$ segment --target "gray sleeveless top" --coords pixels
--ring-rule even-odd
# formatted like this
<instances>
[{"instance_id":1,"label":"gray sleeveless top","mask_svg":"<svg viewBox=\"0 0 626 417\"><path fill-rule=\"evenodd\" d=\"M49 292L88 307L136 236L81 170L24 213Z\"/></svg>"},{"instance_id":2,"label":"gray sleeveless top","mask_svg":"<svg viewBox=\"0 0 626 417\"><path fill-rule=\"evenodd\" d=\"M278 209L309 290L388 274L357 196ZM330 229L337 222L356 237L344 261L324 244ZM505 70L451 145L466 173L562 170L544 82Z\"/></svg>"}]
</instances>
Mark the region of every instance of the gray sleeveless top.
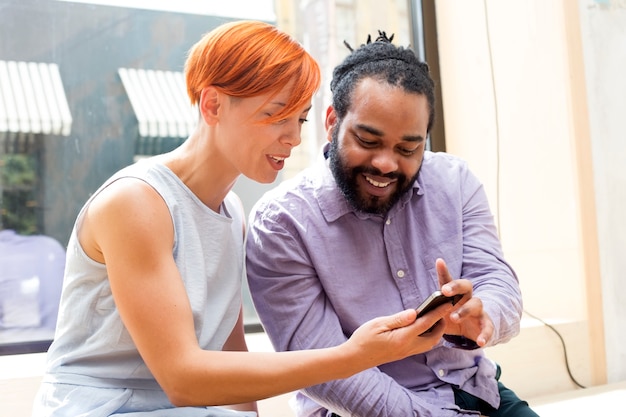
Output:
<instances>
[{"instance_id":1,"label":"gray sleeveless top","mask_svg":"<svg viewBox=\"0 0 626 417\"><path fill-rule=\"evenodd\" d=\"M243 275L243 214L240 203L234 194L230 193L222 204L221 214L216 213L204 205L173 172L164 166L147 159L123 169L108 180L93 196L119 178L130 177L139 178L153 187L162 197L168 206L174 226L174 244L172 253L185 285L193 313L196 334L200 347L210 350L220 350L236 323L241 305L241 286ZM68 243L66 269L59 317L54 341L49 349L46 382L73 384L109 388L160 389L138 352L121 320L112 296L105 265L94 261L85 254L77 238L77 226L90 199L82 209Z\"/></svg>"}]
</instances>

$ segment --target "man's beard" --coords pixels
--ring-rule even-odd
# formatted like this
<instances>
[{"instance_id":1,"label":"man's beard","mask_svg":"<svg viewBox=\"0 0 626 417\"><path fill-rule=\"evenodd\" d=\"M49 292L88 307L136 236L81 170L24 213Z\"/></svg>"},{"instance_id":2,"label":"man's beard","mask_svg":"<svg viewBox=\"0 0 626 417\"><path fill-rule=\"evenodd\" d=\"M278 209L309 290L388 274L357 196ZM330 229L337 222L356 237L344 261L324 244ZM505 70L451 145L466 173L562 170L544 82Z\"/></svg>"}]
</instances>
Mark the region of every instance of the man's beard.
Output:
<instances>
[{"instance_id":1,"label":"man's beard","mask_svg":"<svg viewBox=\"0 0 626 417\"><path fill-rule=\"evenodd\" d=\"M336 127L333 131L328 155L330 168L339 188L344 196L355 209L362 212L384 215L397 203L404 194L411 189L417 177L419 169L411 179L407 179L406 175L399 173L382 174L378 169L371 167L358 166L351 168L343 161L338 148L338 140L337 136L338 128ZM375 176L379 176L391 179L397 179L398 186L393 194L388 199L382 199L376 196L366 195L360 192L357 180L358 175L369 174Z\"/></svg>"}]
</instances>

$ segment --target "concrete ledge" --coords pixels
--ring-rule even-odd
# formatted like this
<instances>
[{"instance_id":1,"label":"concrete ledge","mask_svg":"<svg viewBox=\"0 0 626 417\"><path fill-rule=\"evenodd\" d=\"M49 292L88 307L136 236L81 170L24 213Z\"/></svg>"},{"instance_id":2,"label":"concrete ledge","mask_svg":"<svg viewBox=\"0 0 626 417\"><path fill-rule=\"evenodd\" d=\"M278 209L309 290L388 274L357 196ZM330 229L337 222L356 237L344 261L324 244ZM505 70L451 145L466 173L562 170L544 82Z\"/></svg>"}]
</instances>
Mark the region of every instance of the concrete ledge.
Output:
<instances>
[{"instance_id":1,"label":"concrete ledge","mask_svg":"<svg viewBox=\"0 0 626 417\"><path fill-rule=\"evenodd\" d=\"M0 416L13 417L31 417L33 399L37 392L41 379L40 375L30 377L9 379L0 379ZM285 417L293 417L294 415L288 404L289 398L294 394L285 394L280 396L269 398L258 402L260 416Z\"/></svg>"},{"instance_id":2,"label":"concrete ledge","mask_svg":"<svg viewBox=\"0 0 626 417\"><path fill-rule=\"evenodd\" d=\"M548 396L538 397L529 402L532 408L542 417L560 417L564 416L573 417L581 417L607 415L620 415L624 407L624 399L626 399L626 381L583 389L579 389Z\"/></svg>"},{"instance_id":3,"label":"concrete ledge","mask_svg":"<svg viewBox=\"0 0 626 417\"><path fill-rule=\"evenodd\" d=\"M37 376L35 377L30 377L10 379L0 379L0 416L23 417L30 417L32 410L32 404L42 378Z\"/></svg>"},{"instance_id":4,"label":"concrete ledge","mask_svg":"<svg viewBox=\"0 0 626 417\"><path fill-rule=\"evenodd\" d=\"M533 398L529 402L535 411L543 417L560 417L564 416L573 417L586 417L594 415L615 415L615 412L623 407L623 402L626 397L626 381L584 389L578 389L551 395ZM41 376L32 376L22 378L0 379L0 416L23 417L30 417L32 402L41 381ZM293 417L294 415L288 404L289 399L294 393L290 393L262 400L258 404L261 416L284 417Z\"/></svg>"},{"instance_id":5,"label":"concrete ledge","mask_svg":"<svg viewBox=\"0 0 626 417\"><path fill-rule=\"evenodd\" d=\"M621 408L622 404L617 402L621 398L626 398L626 382L583 389L579 389L570 381L565 368L562 347L558 338L551 330L537 322L526 321L522 329L521 334L510 342L487 350L488 356L503 366L503 382L529 403L542 417L602 415ZM45 361L45 353L21 355L0 356L0 416L23 417L30 417L32 402L40 383ZM584 352L585 343L581 339L586 333L586 324L579 322L568 322L555 325L566 341L571 368L581 383L587 384L589 371ZM293 417L293 413L288 404L289 399L293 393L266 399L258 402L261 416L284 417ZM263 333L245 335L251 351L272 351L271 345Z\"/></svg>"}]
</instances>

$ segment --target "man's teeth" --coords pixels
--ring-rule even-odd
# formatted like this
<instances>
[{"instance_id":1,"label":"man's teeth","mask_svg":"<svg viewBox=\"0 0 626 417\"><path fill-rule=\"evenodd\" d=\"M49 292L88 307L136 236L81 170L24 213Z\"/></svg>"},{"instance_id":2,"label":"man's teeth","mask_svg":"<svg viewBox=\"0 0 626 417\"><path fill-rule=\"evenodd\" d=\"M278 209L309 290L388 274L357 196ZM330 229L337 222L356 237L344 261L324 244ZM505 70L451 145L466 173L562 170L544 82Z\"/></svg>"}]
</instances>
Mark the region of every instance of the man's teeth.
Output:
<instances>
[{"instance_id":1,"label":"man's teeth","mask_svg":"<svg viewBox=\"0 0 626 417\"><path fill-rule=\"evenodd\" d=\"M383 188L389 185L391 183L389 182L379 182L374 180L369 177L365 176L366 181L375 186L376 187Z\"/></svg>"},{"instance_id":2,"label":"man's teeth","mask_svg":"<svg viewBox=\"0 0 626 417\"><path fill-rule=\"evenodd\" d=\"M285 160L287 158L283 157L270 156L270 158L277 162L280 162Z\"/></svg>"}]
</instances>

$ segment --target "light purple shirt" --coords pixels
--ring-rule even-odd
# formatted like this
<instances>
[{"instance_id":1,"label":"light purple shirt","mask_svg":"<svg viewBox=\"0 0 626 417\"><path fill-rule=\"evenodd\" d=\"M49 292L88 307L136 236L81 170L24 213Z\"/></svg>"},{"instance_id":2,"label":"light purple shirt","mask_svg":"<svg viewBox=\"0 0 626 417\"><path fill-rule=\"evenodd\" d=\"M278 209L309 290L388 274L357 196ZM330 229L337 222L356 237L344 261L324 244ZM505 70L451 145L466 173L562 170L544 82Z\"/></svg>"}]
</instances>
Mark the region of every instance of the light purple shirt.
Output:
<instances>
[{"instance_id":1,"label":"light purple shirt","mask_svg":"<svg viewBox=\"0 0 626 417\"><path fill-rule=\"evenodd\" d=\"M462 160L448 154L426 152L418 179L411 190L384 216L365 214L354 210L340 192L326 163L320 163L270 191L257 203L250 216L250 231L247 243L247 269L250 288L257 311L276 350L297 350L334 346L343 343L358 326L373 318L416 307L431 293L439 288L435 259L445 259L452 277L472 280L475 296L480 298L496 329L490 344L505 342L518 333L522 302L518 281L512 268L504 261L499 240L483 187ZM364 371L352 377L303 389L298 397L297 413L301 416L325 416L327 409L343 416L456 416L462 413L455 404L451 386L457 386L497 407L499 400L494 363L485 357L482 349L465 351L442 342L431 351Z\"/></svg>"}]
</instances>

